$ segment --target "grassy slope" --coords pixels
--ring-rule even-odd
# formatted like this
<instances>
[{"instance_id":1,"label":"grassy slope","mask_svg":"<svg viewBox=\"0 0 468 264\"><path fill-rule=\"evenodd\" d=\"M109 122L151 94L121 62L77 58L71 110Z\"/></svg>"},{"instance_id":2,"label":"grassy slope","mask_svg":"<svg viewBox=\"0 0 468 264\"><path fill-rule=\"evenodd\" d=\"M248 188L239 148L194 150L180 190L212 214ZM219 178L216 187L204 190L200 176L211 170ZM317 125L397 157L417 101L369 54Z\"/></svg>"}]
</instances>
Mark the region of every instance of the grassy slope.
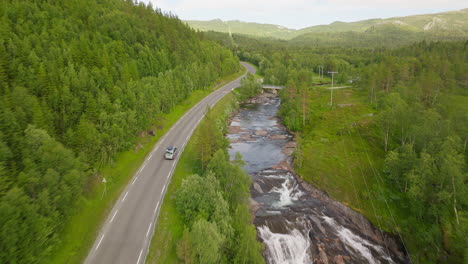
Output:
<instances>
[{"instance_id":1,"label":"grassy slope","mask_svg":"<svg viewBox=\"0 0 468 264\"><path fill-rule=\"evenodd\" d=\"M196 91L187 99L174 108L172 112L155 121L155 127L161 127L163 129L156 131L156 137L147 137L141 138L140 142L144 146L137 151L131 150L121 153L117 156L114 165L105 168L100 172L88 193L79 203L80 208L79 212L75 215L65 227L63 234L60 235L62 241L53 255L52 259L45 261L47 263L79 263L83 261L92 245L101 225L104 221L123 189L133 176L155 144L185 112L210 93L210 90L204 91ZM219 81L214 87L220 87L220 85L235 79L245 72L243 66L241 71L235 74L226 77ZM104 186L100 182L100 176L107 178L107 194L103 197Z\"/></svg>"},{"instance_id":2,"label":"grassy slope","mask_svg":"<svg viewBox=\"0 0 468 264\"><path fill-rule=\"evenodd\" d=\"M382 182L382 177L379 173L382 168L385 154L381 142L376 142L376 131L372 124L375 110L367 104L366 94L354 88L334 90L334 99L335 107L331 108L328 105L330 98L330 91L323 88L316 88L310 100L310 108L313 118L303 134L299 136L299 142L302 146L303 165L296 164L298 174L303 178L317 187L325 191L333 198L344 203L364 215L380 229L401 236L407 248L414 263L433 263L437 262L433 253L426 251L421 245L414 234L423 234L430 227L420 223L408 223L408 216L411 212L399 205L397 201L392 200L391 193ZM403 230L402 225L415 227L411 230ZM340 103L348 106L339 107Z\"/></svg>"},{"instance_id":3,"label":"grassy slope","mask_svg":"<svg viewBox=\"0 0 468 264\"><path fill-rule=\"evenodd\" d=\"M174 195L184 179L193 174L201 173L195 169L198 167L196 163L196 151L193 139L196 136L192 136L179 160L167 191L162 205L160 209L159 215L147 258L147 263L179 263L176 251L176 244L182 235L184 227L180 215L176 209ZM225 110L226 106L230 105L230 101L235 100L234 94L229 93L213 107L214 116L220 116ZM198 133L198 128L193 134Z\"/></svg>"},{"instance_id":4,"label":"grassy slope","mask_svg":"<svg viewBox=\"0 0 468 264\"><path fill-rule=\"evenodd\" d=\"M375 140L375 130L372 126L372 115L375 111L366 102L365 94L353 88L334 90L334 108L329 108L330 91L322 87L315 89L310 100L310 110L313 117L305 131L300 137L303 159L302 166L297 164L297 171L299 175L319 188L325 191L333 198L340 201L365 215L378 227L386 231L394 232L400 228L395 225L394 217L398 221L400 215L404 215L401 208L395 208L391 205L386 203L385 188L380 182L379 172L383 164L384 152Z\"/></svg>"}]
</instances>

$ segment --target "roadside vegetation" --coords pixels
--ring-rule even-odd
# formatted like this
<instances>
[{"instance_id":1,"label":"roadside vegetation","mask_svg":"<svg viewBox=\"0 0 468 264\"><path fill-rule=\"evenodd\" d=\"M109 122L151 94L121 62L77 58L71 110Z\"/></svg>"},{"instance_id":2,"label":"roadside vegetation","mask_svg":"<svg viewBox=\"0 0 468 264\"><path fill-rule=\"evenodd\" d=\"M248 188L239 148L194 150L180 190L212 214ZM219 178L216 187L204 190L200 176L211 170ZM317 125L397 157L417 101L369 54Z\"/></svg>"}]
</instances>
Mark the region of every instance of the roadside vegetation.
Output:
<instances>
[{"instance_id":1,"label":"roadside vegetation","mask_svg":"<svg viewBox=\"0 0 468 264\"><path fill-rule=\"evenodd\" d=\"M92 236L82 237L77 232L94 232L102 219L108 205L99 201L102 191L102 178L106 178L108 187L106 201L113 201L122 187L150 146L141 146L152 141L146 134L161 134L171 122L163 121L181 103L197 92L194 98L201 98L209 92L216 80L239 71L239 60L228 50L196 33L178 19L147 6L129 1L112 0L92 1L7 1L1 2L0 11L0 263L50 263L52 257L57 257L56 263L80 262L74 256L84 256L81 242L91 244ZM74 218L88 207L87 216ZM73 246L64 245L73 240ZM69 236L66 229L75 234Z\"/></svg>"},{"instance_id":2,"label":"roadside vegetation","mask_svg":"<svg viewBox=\"0 0 468 264\"><path fill-rule=\"evenodd\" d=\"M105 167L100 170L101 177L107 179L106 184L98 183L94 184L86 193L85 197L78 202L78 212L70 218L70 221L65 225L62 238L57 247L57 249L47 263L79 263L85 258L95 239L100 227L97 223L102 223L108 215L114 203L118 198L123 189L141 165L158 140L173 126L182 115L211 92L211 89L201 91L196 91L188 98L176 106L170 113L161 115L155 122L155 127L162 128L157 130L155 136L147 135L138 139L137 148L122 152L117 154L114 163ZM218 82L213 88L215 89L226 83L230 82L244 73L244 70L229 76Z\"/></svg>"},{"instance_id":3,"label":"roadside vegetation","mask_svg":"<svg viewBox=\"0 0 468 264\"><path fill-rule=\"evenodd\" d=\"M282 105L279 113L285 125L296 134L298 146L295 156L295 166L300 176L328 193L333 197L367 216L376 226L401 238L413 263L462 263L468 259L466 248L467 240L468 179L466 154L468 121L466 117L467 107L467 63L466 42L417 43L395 50L378 47L368 49L296 47L279 41L271 41L234 36L237 45L228 46L242 58L258 65L260 73L264 75L265 83L277 84L287 86L281 91ZM320 85L317 74L319 66L323 66L325 73L335 71L335 86L353 86L349 88L334 90L333 106L330 106L330 85ZM219 43L226 43L222 35L213 34Z\"/></svg>"},{"instance_id":4,"label":"roadside vegetation","mask_svg":"<svg viewBox=\"0 0 468 264\"><path fill-rule=\"evenodd\" d=\"M233 111L237 109L237 98L234 93L230 93L208 111L205 117L193 134L180 159L173 175L162 205L147 259L147 263L264 263L262 253L263 246L256 238L256 228L251 222L251 216L249 211L250 183L250 178L242 169L242 159L238 155L234 161L230 161L227 152L228 142L224 137L227 119ZM255 79L251 75L241 82L249 87L254 87Z\"/></svg>"}]
</instances>

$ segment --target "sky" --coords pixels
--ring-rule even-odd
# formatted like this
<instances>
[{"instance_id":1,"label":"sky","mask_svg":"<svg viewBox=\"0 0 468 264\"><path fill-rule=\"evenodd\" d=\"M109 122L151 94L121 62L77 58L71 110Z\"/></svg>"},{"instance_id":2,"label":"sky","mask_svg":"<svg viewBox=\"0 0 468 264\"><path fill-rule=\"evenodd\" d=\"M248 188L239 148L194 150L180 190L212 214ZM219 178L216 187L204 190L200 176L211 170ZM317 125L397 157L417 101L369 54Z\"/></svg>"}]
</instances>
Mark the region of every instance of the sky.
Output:
<instances>
[{"instance_id":1,"label":"sky","mask_svg":"<svg viewBox=\"0 0 468 264\"><path fill-rule=\"evenodd\" d=\"M373 18L387 18L391 17L443 12L468 8L467 0L139 0L146 3L151 2L153 6L174 14L184 20L210 20L215 19L230 20L274 24L296 29L322 24L328 24L335 21L349 22Z\"/></svg>"}]
</instances>

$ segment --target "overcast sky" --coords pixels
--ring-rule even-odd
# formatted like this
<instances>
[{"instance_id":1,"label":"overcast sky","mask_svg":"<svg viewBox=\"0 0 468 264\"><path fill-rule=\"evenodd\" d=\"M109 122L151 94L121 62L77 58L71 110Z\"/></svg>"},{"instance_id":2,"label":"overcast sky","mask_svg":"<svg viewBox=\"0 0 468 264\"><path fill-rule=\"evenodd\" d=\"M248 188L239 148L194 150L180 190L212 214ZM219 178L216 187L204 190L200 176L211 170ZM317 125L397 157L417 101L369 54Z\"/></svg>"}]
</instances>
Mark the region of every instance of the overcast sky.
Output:
<instances>
[{"instance_id":1,"label":"overcast sky","mask_svg":"<svg viewBox=\"0 0 468 264\"><path fill-rule=\"evenodd\" d=\"M373 18L386 18L390 17L442 12L467 8L468 4L467 0L140 0L147 3L151 1L154 6L173 13L183 20L209 20L219 18L223 20L239 20L253 22L275 24L297 29L320 24L328 24L335 21L343 21L347 22Z\"/></svg>"}]
</instances>

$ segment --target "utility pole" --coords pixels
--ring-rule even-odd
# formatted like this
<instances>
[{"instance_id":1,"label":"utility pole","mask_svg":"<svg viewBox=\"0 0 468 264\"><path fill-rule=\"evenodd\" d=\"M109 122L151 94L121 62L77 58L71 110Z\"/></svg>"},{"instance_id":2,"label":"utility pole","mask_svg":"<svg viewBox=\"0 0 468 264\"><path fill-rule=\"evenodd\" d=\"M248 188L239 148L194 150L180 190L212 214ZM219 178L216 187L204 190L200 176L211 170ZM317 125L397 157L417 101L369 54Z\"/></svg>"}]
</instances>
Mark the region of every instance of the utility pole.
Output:
<instances>
[{"instance_id":1,"label":"utility pole","mask_svg":"<svg viewBox=\"0 0 468 264\"><path fill-rule=\"evenodd\" d=\"M333 102L333 92L334 78L334 74L336 74L339 72L327 72L332 75L332 85L330 89L331 93L330 100L330 106L332 106Z\"/></svg>"},{"instance_id":2,"label":"utility pole","mask_svg":"<svg viewBox=\"0 0 468 264\"><path fill-rule=\"evenodd\" d=\"M317 67L319 67L319 76L322 81L323 79L323 67L325 67L321 65Z\"/></svg>"}]
</instances>

